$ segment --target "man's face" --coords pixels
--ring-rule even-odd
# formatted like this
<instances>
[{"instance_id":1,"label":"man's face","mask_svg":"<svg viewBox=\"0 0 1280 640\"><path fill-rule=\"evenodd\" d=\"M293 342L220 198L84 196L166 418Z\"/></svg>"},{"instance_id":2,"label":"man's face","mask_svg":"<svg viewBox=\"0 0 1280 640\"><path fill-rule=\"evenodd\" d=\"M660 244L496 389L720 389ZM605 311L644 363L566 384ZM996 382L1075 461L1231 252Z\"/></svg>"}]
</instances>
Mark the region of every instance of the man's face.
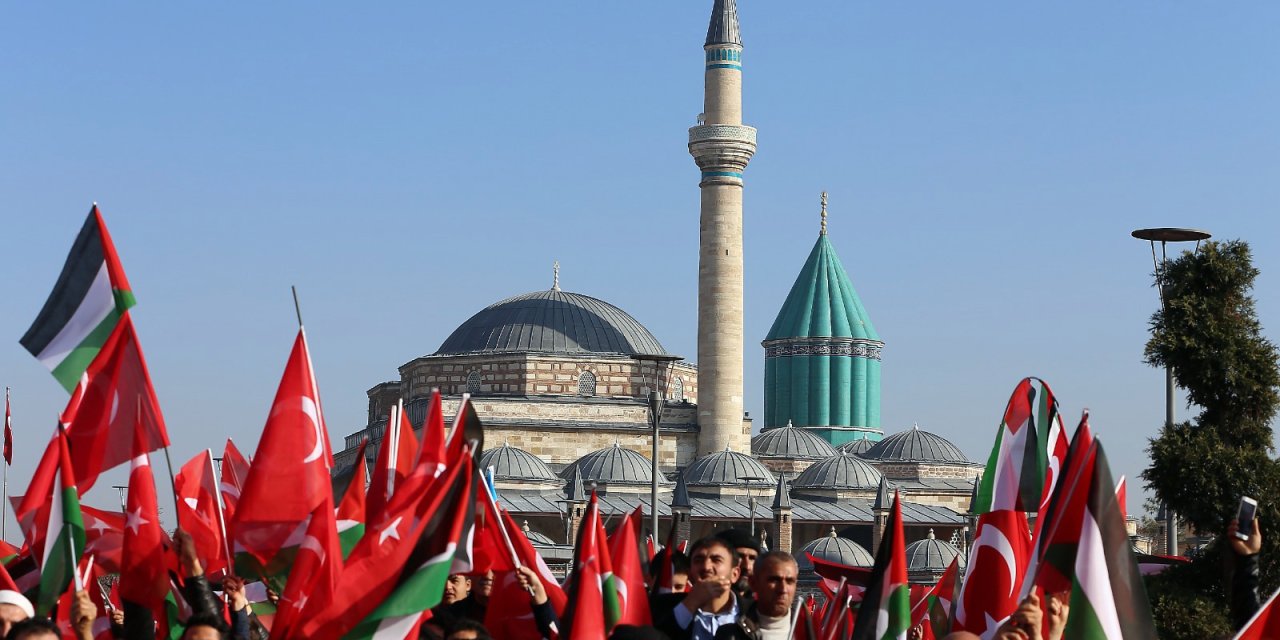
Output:
<instances>
[{"instance_id":1,"label":"man's face","mask_svg":"<svg viewBox=\"0 0 1280 640\"><path fill-rule=\"evenodd\" d=\"M739 556L739 568L741 576L747 579L751 578L754 572L754 566L759 553L756 550L748 547L738 547L736 550Z\"/></svg>"},{"instance_id":2,"label":"man's face","mask_svg":"<svg viewBox=\"0 0 1280 640\"><path fill-rule=\"evenodd\" d=\"M473 589L478 601L483 603L487 603L488 598L491 594L494 579L494 575L493 571L489 571L485 574L477 577L473 580Z\"/></svg>"},{"instance_id":3,"label":"man's face","mask_svg":"<svg viewBox=\"0 0 1280 640\"><path fill-rule=\"evenodd\" d=\"M740 571L738 565L734 563L730 550L719 543L700 547L691 558L690 567L690 575L693 584L705 580L711 579L720 580L727 579L731 582L736 582L740 575Z\"/></svg>"},{"instance_id":4,"label":"man's face","mask_svg":"<svg viewBox=\"0 0 1280 640\"><path fill-rule=\"evenodd\" d=\"M795 596L798 574L798 568L795 562L777 561L768 561L752 579L752 587L755 594L757 606L764 614L773 617L779 617L789 613Z\"/></svg>"},{"instance_id":5,"label":"man's face","mask_svg":"<svg viewBox=\"0 0 1280 640\"><path fill-rule=\"evenodd\" d=\"M479 640L478 632L473 629L465 629L463 630L456 631L446 637L446 640Z\"/></svg>"},{"instance_id":6,"label":"man's face","mask_svg":"<svg viewBox=\"0 0 1280 640\"><path fill-rule=\"evenodd\" d=\"M454 574L449 576L445 586L443 601L444 604L449 604L466 598L469 593L471 585L471 580L467 576L460 574Z\"/></svg>"},{"instance_id":7,"label":"man's face","mask_svg":"<svg viewBox=\"0 0 1280 640\"><path fill-rule=\"evenodd\" d=\"M199 625L187 629L182 636L182 640L220 640L220 635L218 631L212 627Z\"/></svg>"},{"instance_id":8,"label":"man's face","mask_svg":"<svg viewBox=\"0 0 1280 640\"><path fill-rule=\"evenodd\" d=\"M0 637L7 635L12 625L17 622L27 619L27 615L21 608L16 605L6 603L0 605Z\"/></svg>"},{"instance_id":9,"label":"man's face","mask_svg":"<svg viewBox=\"0 0 1280 640\"><path fill-rule=\"evenodd\" d=\"M689 584L689 575L686 573L678 573L673 574L672 585L672 591L675 593L681 593L685 591Z\"/></svg>"}]
</instances>

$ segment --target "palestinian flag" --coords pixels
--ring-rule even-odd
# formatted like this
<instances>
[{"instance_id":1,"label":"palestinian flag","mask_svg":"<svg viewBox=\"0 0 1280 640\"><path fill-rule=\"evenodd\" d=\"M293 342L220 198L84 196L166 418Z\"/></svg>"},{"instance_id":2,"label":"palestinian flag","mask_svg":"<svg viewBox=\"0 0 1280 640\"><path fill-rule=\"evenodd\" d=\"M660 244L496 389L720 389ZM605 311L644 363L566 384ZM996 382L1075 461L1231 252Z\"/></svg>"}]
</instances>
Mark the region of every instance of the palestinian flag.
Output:
<instances>
[{"instance_id":1,"label":"palestinian flag","mask_svg":"<svg viewBox=\"0 0 1280 640\"><path fill-rule=\"evenodd\" d=\"M974 512L980 514L995 510L1038 511L1047 492L1046 485L1052 483L1057 474L1050 467L1061 468L1060 461L1066 452L1066 442L1060 424L1057 401L1047 384L1036 378L1028 377L1019 382L1008 402L980 485Z\"/></svg>"},{"instance_id":2,"label":"palestinian flag","mask_svg":"<svg viewBox=\"0 0 1280 640\"><path fill-rule=\"evenodd\" d=\"M82 375L94 359L125 311L136 302L100 212L95 203L77 237L52 292L34 322L19 342L50 370L61 385L69 392L74 390Z\"/></svg>"},{"instance_id":3,"label":"palestinian flag","mask_svg":"<svg viewBox=\"0 0 1280 640\"><path fill-rule=\"evenodd\" d=\"M905 640L911 620L910 600L900 499L896 491L889 519L889 525L881 540L873 569L850 638L854 640Z\"/></svg>"},{"instance_id":4,"label":"palestinian flag","mask_svg":"<svg viewBox=\"0 0 1280 640\"><path fill-rule=\"evenodd\" d=\"M1084 411L1065 458L1062 477L1036 522L1032 563L1035 581L1025 581L1021 596L1025 598L1034 586L1040 588L1043 593L1059 593L1071 589L1071 579L1087 492L1092 472L1094 439L1089 422L1089 413Z\"/></svg>"},{"instance_id":5,"label":"palestinian flag","mask_svg":"<svg viewBox=\"0 0 1280 640\"><path fill-rule=\"evenodd\" d=\"M369 440L365 438L361 442L354 457L355 462L352 475L337 509L336 525L344 559L348 556L365 533L366 523L366 471L364 453Z\"/></svg>"},{"instance_id":6,"label":"palestinian flag","mask_svg":"<svg viewBox=\"0 0 1280 640\"><path fill-rule=\"evenodd\" d=\"M1092 468L1075 561L1069 618L1063 637L1087 640L1114 640L1156 637L1144 584L1131 550L1124 522L1114 491L1115 486L1104 451L1100 443L1095 442Z\"/></svg>"},{"instance_id":7,"label":"palestinian flag","mask_svg":"<svg viewBox=\"0 0 1280 640\"><path fill-rule=\"evenodd\" d=\"M957 554L926 600L926 621L934 636L941 638L950 633L953 608L953 603L959 601L961 580L958 565L961 556Z\"/></svg>"},{"instance_id":8,"label":"palestinian flag","mask_svg":"<svg viewBox=\"0 0 1280 640\"><path fill-rule=\"evenodd\" d=\"M85 533L77 491L65 439L60 437L60 465L57 472L58 479L53 488L40 565L40 578L37 598L35 602L37 615L49 616L61 594L70 585L78 560L82 556L85 543Z\"/></svg>"}]
</instances>

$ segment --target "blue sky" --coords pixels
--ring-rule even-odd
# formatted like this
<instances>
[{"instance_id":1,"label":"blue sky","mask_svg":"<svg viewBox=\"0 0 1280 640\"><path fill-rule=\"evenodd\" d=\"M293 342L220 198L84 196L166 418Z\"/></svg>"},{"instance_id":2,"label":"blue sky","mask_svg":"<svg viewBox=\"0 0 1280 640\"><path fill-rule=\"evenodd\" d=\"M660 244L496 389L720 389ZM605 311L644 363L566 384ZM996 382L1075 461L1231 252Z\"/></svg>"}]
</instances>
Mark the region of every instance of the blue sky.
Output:
<instances>
[{"instance_id":1,"label":"blue sky","mask_svg":"<svg viewBox=\"0 0 1280 640\"><path fill-rule=\"evenodd\" d=\"M626 3L565 1L550 3L352 3L9 5L0 24L6 57L0 115L0 284L7 304L0 325L0 378L14 389L18 452L11 478L19 494L66 395L17 342L47 295L91 201L100 202L140 302L135 315L180 462L227 434L253 449L295 332L289 285L299 286L333 440L363 426L366 388L395 376L399 364L435 350L457 324L498 298L551 286L551 262L561 261L563 288L609 300L644 322L672 353L695 355L698 171L686 152L686 131L701 110L703 40L711 1ZM974 459L986 458L1006 397L1021 376L1048 379L1071 418L1088 406L1120 475L1143 469L1145 441L1163 421L1163 374L1140 364L1147 320L1156 305L1148 247L1127 235L1140 226L1192 226L1252 242L1261 273L1255 294L1269 336L1280 321L1280 227L1273 212L1280 198L1279 6L1262 3L867 3L742 1L746 122L759 128L759 151L746 172L746 408L762 416L763 338L818 232L818 192L830 192L830 236L884 340L883 418L889 433L917 424L954 440ZM114 505L110 490L94 489L90 503Z\"/></svg>"}]
</instances>

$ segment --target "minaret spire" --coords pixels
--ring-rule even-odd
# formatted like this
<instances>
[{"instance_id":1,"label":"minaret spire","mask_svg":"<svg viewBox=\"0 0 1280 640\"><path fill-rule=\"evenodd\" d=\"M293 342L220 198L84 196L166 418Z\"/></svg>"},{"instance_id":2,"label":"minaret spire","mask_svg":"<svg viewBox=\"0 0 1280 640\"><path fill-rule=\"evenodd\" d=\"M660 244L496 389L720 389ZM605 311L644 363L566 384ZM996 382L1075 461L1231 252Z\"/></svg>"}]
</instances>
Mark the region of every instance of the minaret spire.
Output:
<instances>
[{"instance_id":1,"label":"minaret spire","mask_svg":"<svg viewBox=\"0 0 1280 640\"><path fill-rule=\"evenodd\" d=\"M715 0L712 13L705 45L728 44L742 45L735 0Z\"/></svg>"},{"instance_id":2,"label":"minaret spire","mask_svg":"<svg viewBox=\"0 0 1280 640\"><path fill-rule=\"evenodd\" d=\"M821 219L820 226L820 235L826 235L827 229L827 192L823 191L821 194L821 211L820 215Z\"/></svg>"},{"instance_id":3,"label":"minaret spire","mask_svg":"<svg viewBox=\"0 0 1280 640\"><path fill-rule=\"evenodd\" d=\"M700 231L697 359L699 370L699 456L729 448L745 454L749 449L749 426L744 424L743 399L743 173L756 148L756 129L742 124L742 47L735 0L715 0L704 48L704 109L697 126L690 128L688 149L701 171Z\"/></svg>"}]
</instances>

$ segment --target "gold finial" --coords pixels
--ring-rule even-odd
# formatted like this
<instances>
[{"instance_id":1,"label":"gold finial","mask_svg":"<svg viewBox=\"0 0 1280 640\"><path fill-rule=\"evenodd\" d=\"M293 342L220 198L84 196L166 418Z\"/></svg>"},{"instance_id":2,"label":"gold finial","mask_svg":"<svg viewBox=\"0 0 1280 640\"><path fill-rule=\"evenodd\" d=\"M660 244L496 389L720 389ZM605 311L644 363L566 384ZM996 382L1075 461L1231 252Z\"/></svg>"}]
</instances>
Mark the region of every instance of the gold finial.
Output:
<instances>
[{"instance_id":1,"label":"gold finial","mask_svg":"<svg viewBox=\"0 0 1280 640\"><path fill-rule=\"evenodd\" d=\"M553 264L553 284L552 291L560 291L559 276L560 268L560 264L557 259Z\"/></svg>"},{"instance_id":2,"label":"gold finial","mask_svg":"<svg viewBox=\"0 0 1280 640\"><path fill-rule=\"evenodd\" d=\"M821 222L820 235L826 235L827 219L827 192L823 191L821 194Z\"/></svg>"}]
</instances>

